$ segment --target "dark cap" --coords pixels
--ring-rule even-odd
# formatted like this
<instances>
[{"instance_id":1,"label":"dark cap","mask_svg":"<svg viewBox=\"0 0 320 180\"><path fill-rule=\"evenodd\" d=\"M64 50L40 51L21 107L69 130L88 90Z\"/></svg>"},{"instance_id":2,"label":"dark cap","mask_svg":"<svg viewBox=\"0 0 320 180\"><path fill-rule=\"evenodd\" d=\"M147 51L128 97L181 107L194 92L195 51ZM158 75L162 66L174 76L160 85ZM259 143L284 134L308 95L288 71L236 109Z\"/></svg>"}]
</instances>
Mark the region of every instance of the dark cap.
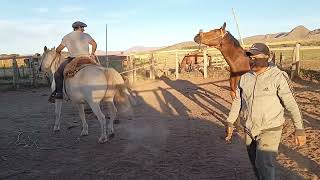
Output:
<instances>
[{"instance_id":1,"label":"dark cap","mask_svg":"<svg viewBox=\"0 0 320 180\"><path fill-rule=\"evenodd\" d=\"M79 21L77 21L73 23L72 26L73 28L82 27L86 27L88 26L84 23Z\"/></svg>"},{"instance_id":2,"label":"dark cap","mask_svg":"<svg viewBox=\"0 0 320 180\"><path fill-rule=\"evenodd\" d=\"M250 48L247 52L246 50L246 54L249 56L255 55L262 54L269 56L270 56L270 52L268 47L263 43L254 43Z\"/></svg>"}]
</instances>

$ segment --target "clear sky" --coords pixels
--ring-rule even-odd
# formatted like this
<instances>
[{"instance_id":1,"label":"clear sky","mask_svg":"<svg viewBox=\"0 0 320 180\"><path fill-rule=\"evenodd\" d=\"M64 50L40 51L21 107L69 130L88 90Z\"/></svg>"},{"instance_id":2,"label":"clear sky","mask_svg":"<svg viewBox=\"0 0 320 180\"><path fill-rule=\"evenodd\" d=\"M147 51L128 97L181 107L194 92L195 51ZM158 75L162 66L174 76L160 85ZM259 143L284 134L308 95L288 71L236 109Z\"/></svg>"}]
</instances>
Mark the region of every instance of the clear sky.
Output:
<instances>
[{"instance_id":1,"label":"clear sky","mask_svg":"<svg viewBox=\"0 0 320 180\"><path fill-rule=\"evenodd\" d=\"M227 28L235 37L239 38L232 14L232 7L235 10L239 23L242 36L245 37L253 35L289 31L297 25L303 25L311 30L320 28L320 0L259 0L218 0L136 0L86 0L56 0L52 1L46 0L0 0L1 4L0 9L0 54L7 53L32 54L37 52L42 53L44 45L51 47L59 45L61 40L64 35L72 31L71 24L75 21L79 20L85 22L88 26L85 30L98 42L98 49L105 50L105 27L108 23L108 50L125 50L133 46L159 47L185 41L192 41L195 34L201 29L205 31L221 26L223 22L227 22Z\"/></svg>"}]
</instances>

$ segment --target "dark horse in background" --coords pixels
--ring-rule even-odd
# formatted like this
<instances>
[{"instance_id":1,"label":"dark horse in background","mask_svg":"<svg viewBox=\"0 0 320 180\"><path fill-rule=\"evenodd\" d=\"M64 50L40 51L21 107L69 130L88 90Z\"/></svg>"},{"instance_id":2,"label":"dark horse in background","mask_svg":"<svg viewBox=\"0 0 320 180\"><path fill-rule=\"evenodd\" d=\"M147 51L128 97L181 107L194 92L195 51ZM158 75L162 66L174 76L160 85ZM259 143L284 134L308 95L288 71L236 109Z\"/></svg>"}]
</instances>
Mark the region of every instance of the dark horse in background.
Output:
<instances>
[{"instance_id":1,"label":"dark horse in background","mask_svg":"<svg viewBox=\"0 0 320 180\"><path fill-rule=\"evenodd\" d=\"M249 57L245 54L245 50L241 47L238 41L229 32L225 30L226 24L225 22L221 28L212 30L208 32L199 32L194 38L195 43L204 44L210 47L213 47L219 50L230 67L230 85L231 89L230 93L233 100L235 96L237 84L240 79L239 77L250 70L249 61Z\"/></svg>"},{"instance_id":2,"label":"dark horse in background","mask_svg":"<svg viewBox=\"0 0 320 180\"><path fill-rule=\"evenodd\" d=\"M189 53L186 55L184 57L181 62L179 66L180 72L190 72L200 68L200 66L204 61L203 57L203 53L199 52L195 53ZM208 62L210 62L212 57L207 55L208 59Z\"/></svg>"}]
</instances>

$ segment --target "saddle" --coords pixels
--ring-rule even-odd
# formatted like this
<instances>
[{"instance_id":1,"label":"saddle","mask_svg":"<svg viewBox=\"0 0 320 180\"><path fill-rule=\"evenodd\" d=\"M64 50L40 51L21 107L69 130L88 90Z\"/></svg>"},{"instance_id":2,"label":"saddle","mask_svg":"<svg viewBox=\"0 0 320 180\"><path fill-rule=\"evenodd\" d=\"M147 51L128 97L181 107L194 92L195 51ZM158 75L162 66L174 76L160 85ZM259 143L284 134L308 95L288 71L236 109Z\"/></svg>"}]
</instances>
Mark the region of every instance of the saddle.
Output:
<instances>
[{"instance_id":1,"label":"saddle","mask_svg":"<svg viewBox=\"0 0 320 180\"><path fill-rule=\"evenodd\" d=\"M98 65L95 60L87 56L81 56L74 58L72 61L65 66L64 73L63 73L65 78L70 78L74 77L76 73L86 66L89 65Z\"/></svg>"}]
</instances>

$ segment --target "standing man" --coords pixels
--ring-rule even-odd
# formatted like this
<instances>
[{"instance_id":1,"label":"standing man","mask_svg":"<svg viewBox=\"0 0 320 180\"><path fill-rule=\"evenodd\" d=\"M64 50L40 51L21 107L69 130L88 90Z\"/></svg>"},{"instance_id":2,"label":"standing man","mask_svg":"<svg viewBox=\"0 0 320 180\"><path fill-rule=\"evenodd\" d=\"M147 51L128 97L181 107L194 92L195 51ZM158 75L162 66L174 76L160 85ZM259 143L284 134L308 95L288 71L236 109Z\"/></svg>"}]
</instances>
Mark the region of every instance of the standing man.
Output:
<instances>
[{"instance_id":1,"label":"standing man","mask_svg":"<svg viewBox=\"0 0 320 180\"><path fill-rule=\"evenodd\" d=\"M62 99L63 97L63 82L64 78L63 73L65 66L72 61L75 57L82 56L91 56L91 58L95 58L95 52L97 48L97 44L93 38L88 34L83 32L86 30L84 28L88 26L84 23L79 21L77 21L72 24L73 31L70 33L64 36L61 43L60 44L56 49L56 54L53 60L58 59L56 58L60 56L62 50L66 47L68 50L69 56L65 62L63 62L54 74L54 78L56 86L55 90L51 95L49 99L49 102L54 102L56 98L57 99ZM91 55L89 52L89 43L92 47Z\"/></svg>"},{"instance_id":2,"label":"standing man","mask_svg":"<svg viewBox=\"0 0 320 180\"><path fill-rule=\"evenodd\" d=\"M245 126L246 134L246 142L248 154L256 175L259 180L275 180L275 163L282 132L284 120L284 108L290 112L295 128L295 141L298 146L306 144L306 137L304 131L303 122L299 108L294 96L289 78L287 74L268 62L270 55L269 47L262 43L256 43L246 52L250 59L250 63L251 71L241 76L236 93L236 97L233 102L229 115L227 119L228 124L226 128L226 141L230 141L233 131L233 124L236 120L239 114L240 108L244 109L246 122Z\"/></svg>"}]
</instances>

